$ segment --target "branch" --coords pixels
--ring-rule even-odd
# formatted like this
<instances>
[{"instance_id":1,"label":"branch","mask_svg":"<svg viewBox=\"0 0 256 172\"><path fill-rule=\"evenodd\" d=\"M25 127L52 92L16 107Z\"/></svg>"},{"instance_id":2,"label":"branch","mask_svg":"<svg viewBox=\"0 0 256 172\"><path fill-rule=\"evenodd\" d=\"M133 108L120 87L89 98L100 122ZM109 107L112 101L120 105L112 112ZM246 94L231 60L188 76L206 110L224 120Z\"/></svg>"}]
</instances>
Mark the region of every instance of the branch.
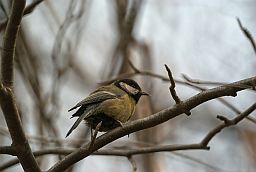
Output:
<instances>
[{"instance_id":1,"label":"branch","mask_svg":"<svg viewBox=\"0 0 256 172\"><path fill-rule=\"evenodd\" d=\"M99 150L91 154L94 155L114 156L118 156L129 157L133 155L137 155L153 153L160 152L169 152L183 150L190 150L203 149L208 150L209 148L208 147L204 147L203 148L201 144L189 144L185 145L161 145L151 146L143 148L136 148L131 150L117 149L105 149ZM58 148L50 148L52 149L47 149L36 151L34 152L34 156L37 157L45 155L53 154L60 155L68 155L77 150L78 149ZM19 161L16 157L15 159L9 161L5 163L0 166L0 171L4 170L10 167L19 163Z\"/></svg>"},{"instance_id":2,"label":"branch","mask_svg":"<svg viewBox=\"0 0 256 172\"><path fill-rule=\"evenodd\" d=\"M121 79L128 78L132 77L136 75L149 76L155 78L161 79L162 81L166 81L170 82L170 79L167 77L163 76L159 74L154 73L150 71L146 71L138 69L130 60L129 63L129 64L133 71L134 72L127 73L123 73L109 80L99 83L101 85L106 85L111 83L116 80ZM192 87L196 87L201 88L198 86L194 85L190 85L188 82L195 84L211 85L215 86L226 85L229 83L225 82L217 82L209 81L197 80L189 78L187 75L183 74L182 77L187 81L177 80L179 79L174 79L175 83L181 84L183 85L187 85ZM256 83L253 83L255 84L249 87L244 85L236 85L233 87L238 87L246 89L250 89L254 91L256 90L255 88L256 84Z\"/></svg>"},{"instance_id":3,"label":"branch","mask_svg":"<svg viewBox=\"0 0 256 172\"><path fill-rule=\"evenodd\" d=\"M31 13L35 8L37 6L42 2L44 1L42 0L38 0L34 1L24 9L24 13L23 14L24 16ZM0 23L0 32L6 27L8 20L7 19L5 20Z\"/></svg>"},{"instance_id":4,"label":"branch","mask_svg":"<svg viewBox=\"0 0 256 172\"><path fill-rule=\"evenodd\" d=\"M91 137L91 142L89 148L92 148L96 138L99 130L102 124L102 121L98 123L92 136Z\"/></svg>"},{"instance_id":5,"label":"branch","mask_svg":"<svg viewBox=\"0 0 256 172\"><path fill-rule=\"evenodd\" d=\"M0 149L0 154L6 154L15 156L16 154L15 148L14 150L12 146L1 146Z\"/></svg>"},{"instance_id":6,"label":"branch","mask_svg":"<svg viewBox=\"0 0 256 172\"><path fill-rule=\"evenodd\" d=\"M169 77L170 83L171 84L169 88L171 94L177 105L178 104L181 102L181 101L177 94L175 90L175 85L176 87L174 79L172 75L172 73L168 66L165 64L165 67L167 71Z\"/></svg>"},{"instance_id":7,"label":"branch","mask_svg":"<svg viewBox=\"0 0 256 172\"><path fill-rule=\"evenodd\" d=\"M133 158L132 156L129 156L127 157L132 167L132 172L136 172L137 171L137 167L136 162Z\"/></svg>"},{"instance_id":8,"label":"branch","mask_svg":"<svg viewBox=\"0 0 256 172\"><path fill-rule=\"evenodd\" d=\"M182 74L182 76L187 82L195 84L204 85L216 85L214 86L225 85L229 83L224 82L220 82L206 81L195 79L193 79L188 76L184 74ZM253 90L254 92L255 90L255 85L256 83L253 84L253 85L249 87L244 85L241 85L237 84L236 87L244 88Z\"/></svg>"},{"instance_id":9,"label":"branch","mask_svg":"<svg viewBox=\"0 0 256 172\"><path fill-rule=\"evenodd\" d=\"M235 125L246 117L256 109L256 103L255 103L246 110L242 113L236 117L234 119L230 120L223 116L217 116L217 118L225 122L223 122L223 123L218 126L208 133L206 137L202 140L201 144L206 146L214 136L218 133L223 129L230 126Z\"/></svg>"},{"instance_id":10,"label":"branch","mask_svg":"<svg viewBox=\"0 0 256 172\"><path fill-rule=\"evenodd\" d=\"M217 100L221 101L220 102L231 110L235 112L236 114L240 114L241 113L239 109L238 109L226 100L223 98L218 98ZM199 90L203 91L207 90L206 88L199 86L189 83L187 83L187 85ZM248 116L245 118L250 121L255 124L256 124L256 119L252 117ZM189 80L193 82L191 83L198 82L202 82L198 80L193 80L184 75L183 76L185 80L189 79ZM240 88L245 88L248 86L245 86L239 85ZM253 90L255 86L255 85L253 82L252 87Z\"/></svg>"},{"instance_id":11,"label":"branch","mask_svg":"<svg viewBox=\"0 0 256 172\"><path fill-rule=\"evenodd\" d=\"M17 34L19 29L21 20L23 15L23 11L25 6L26 1L24 0L20 0L22 1L14 1L12 2L12 6L10 18L8 22L3 42L3 49L1 54L2 58L1 65L1 77L3 85L8 87L12 87L13 85L13 66L14 56L16 41Z\"/></svg>"},{"instance_id":12,"label":"branch","mask_svg":"<svg viewBox=\"0 0 256 172\"><path fill-rule=\"evenodd\" d=\"M129 60L129 65L130 65L134 72L121 74L118 76L110 80L105 81L100 83L101 85L105 85L111 83L116 80L124 78L129 78L136 75L150 76L151 77L160 79L164 81L170 81L169 78L149 71L142 71L135 67L135 65L130 61ZM223 82L219 82L205 81L192 79L188 77L189 76L182 74L183 77L187 82L175 79L174 80L176 83L192 87L192 88L203 91L207 90L208 89L197 85L194 84L203 84L219 86L220 85L227 85L228 83ZM222 104L226 106L230 109L236 113L240 113L240 111L230 103L226 101L226 100L222 98L218 98L217 100L219 100ZM255 91L255 87L256 83L254 83L249 87L245 85L236 85L234 86L240 88L249 89ZM256 119L252 117L249 116L245 118L247 119L255 124L256 124Z\"/></svg>"},{"instance_id":13,"label":"branch","mask_svg":"<svg viewBox=\"0 0 256 172\"><path fill-rule=\"evenodd\" d=\"M203 148L201 144L189 144L185 145L159 145L142 148L138 148L130 150L118 149L107 149L99 150L91 154L94 155L114 156L118 156L129 157L133 155L137 155L153 153L160 152L167 152L183 150L189 150L204 149L208 150L209 148L208 147L204 147ZM51 149L47 149L36 151L34 152L34 156L37 157L44 155L52 154L61 155L68 155L77 150L78 149L58 148L53 148ZM16 157L15 159L9 161L5 163L0 166L0 171L4 170L10 167L19 163L19 161Z\"/></svg>"},{"instance_id":14,"label":"branch","mask_svg":"<svg viewBox=\"0 0 256 172\"><path fill-rule=\"evenodd\" d=\"M11 89L7 88L6 89L1 86L0 89L0 99L1 107L3 111L8 128L13 142L12 143L12 147L16 152L16 154L19 159L24 170L27 171L35 172L40 171L40 170L33 155L29 144L25 136L25 134L20 120L18 111L15 103L14 96Z\"/></svg>"},{"instance_id":15,"label":"branch","mask_svg":"<svg viewBox=\"0 0 256 172\"><path fill-rule=\"evenodd\" d=\"M250 33L248 29L243 26L239 18L237 18L237 21L240 28L243 33L250 42L253 48L255 53L256 53L256 44L251 33Z\"/></svg>"},{"instance_id":16,"label":"branch","mask_svg":"<svg viewBox=\"0 0 256 172\"><path fill-rule=\"evenodd\" d=\"M14 69L13 71L14 63L14 56L16 41L17 34L19 30L21 19L22 21L23 12L26 2L25 0L12 0L12 6L9 20L8 21L3 41L3 48L1 56L2 56L1 61L1 74L0 93L0 102L3 113L13 142L12 144L12 148L15 149L18 158L25 172L26 171L36 172L40 170L34 157L29 144L25 136L17 108L12 90L13 84L13 77Z\"/></svg>"},{"instance_id":17,"label":"branch","mask_svg":"<svg viewBox=\"0 0 256 172\"><path fill-rule=\"evenodd\" d=\"M170 84L169 90L171 94L171 95L175 101L177 103L175 104L180 104L181 102L181 101L177 94L175 90L176 85L175 84L174 77L173 79L172 73L169 67L165 64L165 67L167 71L170 82L171 86ZM185 109L184 113L189 116L190 114L191 116L191 112L186 110Z\"/></svg>"},{"instance_id":18,"label":"branch","mask_svg":"<svg viewBox=\"0 0 256 172\"><path fill-rule=\"evenodd\" d=\"M221 85L227 84L229 83L221 82L207 81L203 80L193 79L186 75L187 74L182 74L182 77L187 81L194 84L201 84L212 85L216 85L214 86L218 85L216 86Z\"/></svg>"},{"instance_id":19,"label":"branch","mask_svg":"<svg viewBox=\"0 0 256 172\"><path fill-rule=\"evenodd\" d=\"M238 91L244 90L246 88L240 88L236 87L237 84L241 85L252 86L255 81L256 81L256 77L252 77L247 79L236 82L211 89L202 92L192 97L187 100L175 105L172 107L163 110L159 112L145 118L130 122L122 126L112 130L98 137L95 141L93 147L89 150L90 143L85 144L83 146L67 156L62 160L57 163L50 169L47 171L52 172L63 171L75 163L88 156L95 151L115 140L131 133L141 130L155 126L167 121L177 116L182 114L184 110L190 110L194 108L203 103L216 98L224 96L236 96Z\"/></svg>"},{"instance_id":20,"label":"branch","mask_svg":"<svg viewBox=\"0 0 256 172\"><path fill-rule=\"evenodd\" d=\"M168 152L182 150L193 150L198 149L205 150L209 150L210 148L208 145L209 143L213 138L215 136L223 129L233 125L236 125L238 123L251 113L256 109L256 103L255 103L242 113L236 117L234 119L230 120L222 116L217 116L219 119L224 121L224 123L220 124L216 127L209 131L207 135L202 139L202 141L196 144L176 145L161 145L151 146L143 148L133 148L132 150L114 149L107 149L99 150L93 153L93 155L124 156L128 158L132 165L133 169L133 171L136 171L136 165L132 158L132 156L137 155L153 153L160 152ZM52 149L48 149L37 151L33 153L36 157L49 154L66 155L70 154L77 149L58 148L54 148ZM18 159L14 159L0 166L0 170L3 170L16 164L19 163Z\"/></svg>"}]
</instances>

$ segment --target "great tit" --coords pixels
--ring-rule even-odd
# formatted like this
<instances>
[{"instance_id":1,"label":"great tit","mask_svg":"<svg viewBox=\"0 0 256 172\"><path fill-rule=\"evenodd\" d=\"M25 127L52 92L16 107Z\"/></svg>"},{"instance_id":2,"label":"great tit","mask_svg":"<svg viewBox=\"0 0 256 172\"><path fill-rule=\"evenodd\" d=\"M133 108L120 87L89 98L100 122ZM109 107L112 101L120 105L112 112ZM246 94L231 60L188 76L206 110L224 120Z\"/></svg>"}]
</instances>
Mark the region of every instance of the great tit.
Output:
<instances>
[{"instance_id":1,"label":"great tit","mask_svg":"<svg viewBox=\"0 0 256 172\"><path fill-rule=\"evenodd\" d=\"M71 118L78 117L78 118L68 132L66 137L70 135L73 130L79 125L82 120L85 120L87 125L93 129L95 129L98 123L102 122L101 127L100 125L99 131L105 132L120 126L124 123L128 121L134 113L135 107L139 100L142 95L148 95L147 93L143 92L137 82L131 79L120 79L122 80L117 80L112 83L108 85L102 86L97 89L93 92L86 98L78 103L68 111L71 111L79 107L79 109L73 114Z\"/></svg>"}]
</instances>

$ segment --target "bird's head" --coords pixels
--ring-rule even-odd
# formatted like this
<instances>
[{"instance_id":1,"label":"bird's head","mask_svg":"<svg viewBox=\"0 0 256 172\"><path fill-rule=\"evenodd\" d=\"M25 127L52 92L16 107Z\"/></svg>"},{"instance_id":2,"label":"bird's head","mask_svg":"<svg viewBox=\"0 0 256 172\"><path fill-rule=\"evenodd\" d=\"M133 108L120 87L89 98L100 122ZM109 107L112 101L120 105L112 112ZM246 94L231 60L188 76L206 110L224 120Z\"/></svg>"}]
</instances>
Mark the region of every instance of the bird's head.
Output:
<instances>
[{"instance_id":1,"label":"bird's head","mask_svg":"<svg viewBox=\"0 0 256 172\"><path fill-rule=\"evenodd\" d=\"M150 95L147 93L142 91L140 87L137 82L131 79L122 79L120 80L116 80L114 83L114 85L123 90L132 97L135 101L137 103L142 95Z\"/></svg>"}]
</instances>

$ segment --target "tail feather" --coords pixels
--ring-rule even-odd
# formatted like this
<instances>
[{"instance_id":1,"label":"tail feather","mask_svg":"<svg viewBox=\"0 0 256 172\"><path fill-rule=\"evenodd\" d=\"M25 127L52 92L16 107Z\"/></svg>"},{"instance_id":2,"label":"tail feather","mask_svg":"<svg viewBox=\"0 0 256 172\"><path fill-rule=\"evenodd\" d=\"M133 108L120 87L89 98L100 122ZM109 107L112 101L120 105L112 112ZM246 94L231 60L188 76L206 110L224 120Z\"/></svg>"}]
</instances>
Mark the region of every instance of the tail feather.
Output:
<instances>
[{"instance_id":1,"label":"tail feather","mask_svg":"<svg viewBox=\"0 0 256 172\"><path fill-rule=\"evenodd\" d=\"M71 134L73 130L77 128L77 127L81 122L83 119L87 118L93 114L94 112L94 110L95 106L91 106L91 107L84 109L83 107L79 108L77 112L73 114L71 118L79 116L77 117L79 117L75 122L66 135L67 138L70 134Z\"/></svg>"},{"instance_id":2,"label":"tail feather","mask_svg":"<svg viewBox=\"0 0 256 172\"><path fill-rule=\"evenodd\" d=\"M70 109L67 111L69 112L77 108L79 106L75 106Z\"/></svg>"},{"instance_id":3,"label":"tail feather","mask_svg":"<svg viewBox=\"0 0 256 172\"><path fill-rule=\"evenodd\" d=\"M77 127L81 122L88 114L89 113L90 113L89 111L88 113L84 113L80 116L79 117L75 122L66 135L66 137L68 137L74 129L78 128Z\"/></svg>"},{"instance_id":4,"label":"tail feather","mask_svg":"<svg viewBox=\"0 0 256 172\"><path fill-rule=\"evenodd\" d=\"M71 118L75 117L79 117L80 116L84 113L85 113L86 109L87 110L85 106L81 106L72 116Z\"/></svg>"}]
</instances>

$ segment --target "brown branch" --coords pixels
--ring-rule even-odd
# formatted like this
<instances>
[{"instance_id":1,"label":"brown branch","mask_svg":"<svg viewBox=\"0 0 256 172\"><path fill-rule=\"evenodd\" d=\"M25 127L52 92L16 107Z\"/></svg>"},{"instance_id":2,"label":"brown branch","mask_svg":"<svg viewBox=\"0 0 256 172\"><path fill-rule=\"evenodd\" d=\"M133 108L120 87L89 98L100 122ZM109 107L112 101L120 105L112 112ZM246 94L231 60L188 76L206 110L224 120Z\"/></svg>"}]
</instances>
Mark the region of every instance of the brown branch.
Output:
<instances>
[{"instance_id":1,"label":"brown branch","mask_svg":"<svg viewBox=\"0 0 256 172\"><path fill-rule=\"evenodd\" d=\"M105 85L111 83L116 80L118 79L127 78L137 75L149 76L152 77L160 79L164 81L169 81L169 78L149 71L143 71L139 70L129 59L129 64L131 68L132 68L134 72L121 74L118 76L110 80L105 81L100 83L101 85ZM192 79L186 75L184 74L183 73L183 77L187 82L175 79L174 80L176 83L192 87L192 88L203 91L207 90L208 89L194 84L198 84L215 85L219 86L220 85L225 85L229 84L224 82L219 82L205 81ZM222 104L226 106L233 111L238 114L240 111L230 103L226 101L226 100L222 98L218 98L217 100L219 100ZM255 90L255 83L252 83L252 86L249 87L245 85L235 85L235 87L247 89ZM256 124L256 119L252 117L249 116L245 118L255 124ZM231 86L234 87L234 85Z\"/></svg>"},{"instance_id":2,"label":"brown branch","mask_svg":"<svg viewBox=\"0 0 256 172\"><path fill-rule=\"evenodd\" d=\"M208 150L208 147L204 147L203 148L201 144L189 144L185 145L159 145L142 148L138 148L130 150L116 149L105 149L99 150L91 154L94 155L114 156L121 156L128 157L133 155L137 155L153 153L160 152L167 152L183 150L187 150L204 149ZM58 148L53 148L51 149L46 149L33 152L35 157L51 154L62 155L68 155L77 150L78 149ZM0 170L3 170L19 163L19 161L16 157L15 159L9 161L5 163L0 166Z\"/></svg>"},{"instance_id":3,"label":"brown branch","mask_svg":"<svg viewBox=\"0 0 256 172\"><path fill-rule=\"evenodd\" d=\"M181 102L181 101L177 94L175 90L175 85L176 87L174 79L172 75L172 73L169 67L165 64L165 67L167 71L170 82L171 86L170 84L169 90L174 100L175 100L176 104L180 104ZM185 109L184 113L189 116L190 114L191 116L191 112L186 110Z\"/></svg>"},{"instance_id":4,"label":"brown branch","mask_svg":"<svg viewBox=\"0 0 256 172\"><path fill-rule=\"evenodd\" d=\"M237 114L240 114L241 112L240 110L230 103L223 98L219 98L216 100L218 100L224 105ZM187 83L187 85L199 90L203 91L207 90L206 88L192 84L191 83ZM256 124L256 119L252 117L248 116L245 118L255 124ZM248 86L246 86L242 86L239 88L244 88ZM253 88L253 85L252 86Z\"/></svg>"},{"instance_id":5,"label":"brown branch","mask_svg":"<svg viewBox=\"0 0 256 172\"><path fill-rule=\"evenodd\" d=\"M217 86L220 85L229 84L225 82L220 82L206 81L205 80L203 81L204 80L193 79L188 76L189 75L183 74L182 73L182 77L187 81L194 84L200 84L213 85Z\"/></svg>"},{"instance_id":6,"label":"brown branch","mask_svg":"<svg viewBox=\"0 0 256 172\"><path fill-rule=\"evenodd\" d=\"M221 116L217 116L219 119L224 121L224 123L220 124L207 133L205 137L202 140L202 141L196 144L176 145L162 145L150 146L142 148L135 148L127 150L119 149L105 149L99 150L91 154L93 155L97 155L118 156L124 156L128 158L132 165L134 170L136 171L136 166L135 162L131 159L132 156L137 155L153 153L160 152L167 152L183 150L194 150L198 149L205 150L209 150L210 148L208 145L211 140L223 129L233 125L235 125L241 121L256 109L256 103L253 104L253 105L233 119L231 120L230 120L225 117ZM34 152L34 156L38 157L39 156L50 154L66 155L70 154L75 151L77 150L75 149L59 148L55 148L51 149L47 149ZM18 159L14 159L0 166L0 170L3 170L16 164L19 163Z\"/></svg>"},{"instance_id":7,"label":"brown branch","mask_svg":"<svg viewBox=\"0 0 256 172\"><path fill-rule=\"evenodd\" d=\"M0 146L0 154L6 154L15 156L16 154L16 153L15 149L11 146Z\"/></svg>"},{"instance_id":8,"label":"brown branch","mask_svg":"<svg viewBox=\"0 0 256 172\"><path fill-rule=\"evenodd\" d=\"M132 46L134 38L132 33L135 27L136 27L137 21L141 7L142 7L142 2L141 0L133 1L129 4L128 1L122 1L116 0L115 2L117 22L117 29L119 36L118 41L117 39L117 44L111 56L112 58L110 67L114 68L118 70L109 70L108 74L104 76L112 76L116 74L114 73L120 74L126 72L128 69L127 63L130 56L130 47Z\"/></svg>"},{"instance_id":9,"label":"brown branch","mask_svg":"<svg viewBox=\"0 0 256 172\"><path fill-rule=\"evenodd\" d=\"M174 79L172 75L172 73L169 67L165 64L165 67L167 71L169 77L170 83L171 84L169 88L171 94L177 105L178 104L181 102L181 101L177 94L175 90L175 85L176 87Z\"/></svg>"},{"instance_id":10,"label":"brown branch","mask_svg":"<svg viewBox=\"0 0 256 172\"><path fill-rule=\"evenodd\" d=\"M136 172L137 170L137 166L135 161L132 156L129 156L127 157L132 167L132 172Z\"/></svg>"},{"instance_id":11,"label":"brown branch","mask_svg":"<svg viewBox=\"0 0 256 172\"><path fill-rule=\"evenodd\" d=\"M236 117L234 119L230 120L225 117L221 116L217 116L217 118L224 121L224 123L220 124L216 127L209 131L207 135L203 138L201 142L197 144L176 145L161 145L151 146L144 148L140 148L129 150L121 150L115 149L117 150L109 150L105 149L92 153L95 155L105 155L124 156L129 157L135 155L141 154L145 154L159 152L167 152L180 150L184 150L201 149L209 150L208 144L213 138L215 136L223 129L233 125L235 125L241 121L247 116L253 112L256 108L256 103L252 105L247 109ZM66 153L68 153L63 150L58 153L62 152ZM55 149L51 152L53 153L54 151L59 152ZM45 153L42 150L40 153ZM50 152L49 150L45 152Z\"/></svg>"},{"instance_id":12,"label":"brown branch","mask_svg":"<svg viewBox=\"0 0 256 172\"><path fill-rule=\"evenodd\" d=\"M247 39L248 39L252 46L255 53L256 53L256 44L254 39L252 35L247 28L244 27L241 22L239 18L237 18L237 21L240 28L243 33Z\"/></svg>"},{"instance_id":13,"label":"brown branch","mask_svg":"<svg viewBox=\"0 0 256 172\"><path fill-rule=\"evenodd\" d=\"M230 120L225 117L221 116L217 116L217 118L223 121L224 121L224 122L209 132L206 137L202 140L201 144L205 146L207 146L211 139L218 133L223 129L230 126L235 125L242 120L256 109L256 103L255 103L252 105L242 113L240 114L236 117L231 120Z\"/></svg>"},{"instance_id":14,"label":"brown branch","mask_svg":"<svg viewBox=\"0 0 256 172\"><path fill-rule=\"evenodd\" d=\"M244 88L231 87L238 84L242 85L251 86L256 81L256 77L252 77L247 79L236 82L211 89L202 92L180 103L152 115L139 120L133 121L122 126L112 130L100 136L96 139L93 148L89 149L90 144L86 144L72 153L67 156L62 160L55 164L52 168L47 171L52 172L63 171L70 166L93 153L95 151L106 145L111 142L119 138L137 131L156 126L173 118L183 113L184 109L189 110L196 107L201 104L208 101L219 97L226 96L236 96L238 91L244 90Z\"/></svg>"},{"instance_id":15,"label":"brown branch","mask_svg":"<svg viewBox=\"0 0 256 172\"><path fill-rule=\"evenodd\" d=\"M256 109L256 103L255 103L242 113L236 117L234 119L230 120L225 117L221 116L216 117L224 121L224 123L220 124L216 127L210 131L208 133L202 140L201 142L196 144L178 145L161 145L151 146L143 148L138 148L130 150L116 149L105 149L92 153L92 155L125 156L126 156L131 163L134 171L137 169L135 161L131 158L133 155L137 155L153 153L160 152L168 152L182 150L195 150L193 149L209 150L210 148L208 145L211 140L223 129L228 127L232 125L236 125L238 123L251 113ZM34 152L34 156L38 157L39 156L50 154L66 155L70 154L75 151L77 150L75 149L59 148L55 148L53 149L49 149L37 151ZM0 166L0 170L3 170L12 166L18 163L19 163L18 159L14 159ZM9 147L6 149L10 149ZM1 153L1 148L0 151ZM9 154L11 153L6 153Z\"/></svg>"},{"instance_id":16,"label":"brown branch","mask_svg":"<svg viewBox=\"0 0 256 172\"><path fill-rule=\"evenodd\" d=\"M167 77L163 76L159 74L154 73L150 71L146 71L138 69L129 59L129 64L133 71L134 72L127 73L123 73L109 80L99 83L101 85L105 85L111 83L116 80L125 78L129 78L134 76L137 75L148 76L160 79L163 81L167 81L170 82L170 79ZM174 78L175 83L185 85L191 86L200 88L200 86L191 85L188 83L198 84L209 85L218 86L222 85L226 85L229 83L225 82L219 82L207 81L192 79L186 75L184 74L182 74L183 77L186 81L179 80ZM236 87L241 88L252 90L253 90L254 92L256 83L249 87L245 85L232 85L232 87Z\"/></svg>"},{"instance_id":17,"label":"brown branch","mask_svg":"<svg viewBox=\"0 0 256 172\"><path fill-rule=\"evenodd\" d=\"M43 0L38 0L34 1L30 4L24 9L24 14L22 15L26 15L31 13L31 11L32 13L35 8L36 7L40 4L41 4L41 2L45 1Z\"/></svg>"},{"instance_id":18,"label":"brown branch","mask_svg":"<svg viewBox=\"0 0 256 172\"><path fill-rule=\"evenodd\" d=\"M94 144L96 138L99 130L102 124L102 121L98 123L92 136L89 148L92 148Z\"/></svg>"},{"instance_id":19,"label":"brown branch","mask_svg":"<svg viewBox=\"0 0 256 172\"><path fill-rule=\"evenodd\" d=\"M24 0L13 0L12 3L10 18L8 21L3 41L3 46L1 62L1 74L0 93L0 102L1 106L12 140L12 145L13 149L17 152L17 156L25 172L26 171L31 171L36 172L40 170L34 157L29 144L24 133L19 115L16 104L12 89L13 87L13 79L14 69L13 71L14 63L14 56L16 41L17 34L19 30L21 20L23 15L23 11L25 7L26 1Z\"/></svg>"},{"instance_id":20,"label":"brown branch","mask_svg":"<svg viewBox=\"0 0 256 172\"><path fill-rule=\"evenodd\" d=\"M115 80L123 78L127 78L131 77L135 75L139 75L148 76L160 79L164 81L169 81L169 78L166 77L149 71L142 71L135 67L135 65L130 61L129 60L130 67L135 71L132 73L128 73L122 74L113 79L101 83L99 83L103 85L108 84L114 81ZM192 88L197 89L203 91L207 90L206 88L196 85L193 84L197 84L216 85L227 85L228 83L223 82L219 82L205 81L192 79L186 75L184 74L183 73L183 78L189 82L185 82L180 80L174 79L174 80L176 83L192 87ZM230 103L226 101L226 100L222 98L221 98L216 99L219 100L222 104L226 106L233 111L238 114L240 111ZM251 83L253 84L249 87L245 85L232 85L232 87L242 88L251 90L255 90L255 83ZM249 116L245 118L255 124L256 124L256 119L252 117Z\"/></svg>"},{"instance_id":21,"label":"brown branch","mask_svg":"<svg viewBox=\"0 0 256 172\"><path fill-rule=\"evenodd\" d=\"M232 125L236 124L242 120L256 109L256 103L251 106L248 109L232 120L227 119L227 118L218 116L221 120L225 121L224 123L220 124L209 132L208 133L202 140L201 142L196 144L178 145L162 145L150 146L143 148L136 148L131 150L111 149L104 149L93 153L92 155L97 155L118 156L124 156L129 158L130 157L136 155L146 154L160 152L168 152L182 150L191 150L196 149L209 150L209 149L208 145L211 140L215 136L223 129ZM49 154L66 155L70 154L71 153L77 149L58 148L54 148L52 149L48 149L36 151L33 153L36 157ZM14 165L19 163L18 159L14 159L0 166L0 170L4 170ZM3 151L4 147L3 146L2 151L7 153L5 154L12 154L10 150L9 151L10 147L5 148L8 150ZM136 166L133 165L133 170ZM1 146L0 148L0 153L1 151Z\"/></svg>"},{"instance_id":22,"label":"brown branch","mask_svg":"<svg viewBox=\"0 0 256 172\"><path fill-rule=\"evenodd\" d=\"M140 70L137 68L136 67L131 61L132 60L128 59L128 63L129 65L135 73L140 73Z\"/></svg>"},{"instance_id":23,"label":"brown branch","mask_svg":"<svg viewBox=\"0 0 256 172\"><path fill-rule=\"evenodd\" d=\"M44 1L42 0L38 0L34 1L24 9L24 11L23 15L26 15L32 13L36 6L37 6L42 2ZM6 27L8 20L7 19L3 21L0 23L0 32Z\"/></svg>"},{"instance_id":24,"label":"brown branch","mask_svg":"<svg viewBox=\"0 0 256 172\"><path fill-rule=\"evenodd\" d=\"M130 73L122 73L118 75L118 76L106 81L99 83L101 85L105 85L111 83L116 80L121 79L133 77L133 76L138 75L148 76L160 79L164 81L169 81L169 78L149 71L142 71L135 66L131 61L132 60L128 59L128 63L131 68L134 71ZM186 84L186 82L178 80L173 80L177 83L182 84Z\"/></svg>"},{"instance_id":25,"label":"brown branch","mask_svg":"<svg viewBox=\"0 0 256 172\"><path fill-rule=\"evenodd\" d=\"M206 81L195 79L193 79L188 76L184 74L182 74L183 77L187 82L199 85L214 85L216 86L229 84L226 82L220 82ZM236 87L244 88L249 89L253 91L255 91L255 83L250 87L243 85L236 85Z\"/></svg>"},{"instance_id":26,"label":"brown branch","mask_svg":"<svg viewBox=\"0 0 256 172\"><path fill-rule=\"evenodd\" d=\"M23 10L26 2L27 1L24 0L20 1L13 1L12 6L11 12L10 19L8 22L6 31L4 36L3 47L1 54L2 58L1 63L1 79L4 86L11 87L13 86L13 70L14 52L16 43L16 39L23 13Z\"/></svg>"}]
</instances>

